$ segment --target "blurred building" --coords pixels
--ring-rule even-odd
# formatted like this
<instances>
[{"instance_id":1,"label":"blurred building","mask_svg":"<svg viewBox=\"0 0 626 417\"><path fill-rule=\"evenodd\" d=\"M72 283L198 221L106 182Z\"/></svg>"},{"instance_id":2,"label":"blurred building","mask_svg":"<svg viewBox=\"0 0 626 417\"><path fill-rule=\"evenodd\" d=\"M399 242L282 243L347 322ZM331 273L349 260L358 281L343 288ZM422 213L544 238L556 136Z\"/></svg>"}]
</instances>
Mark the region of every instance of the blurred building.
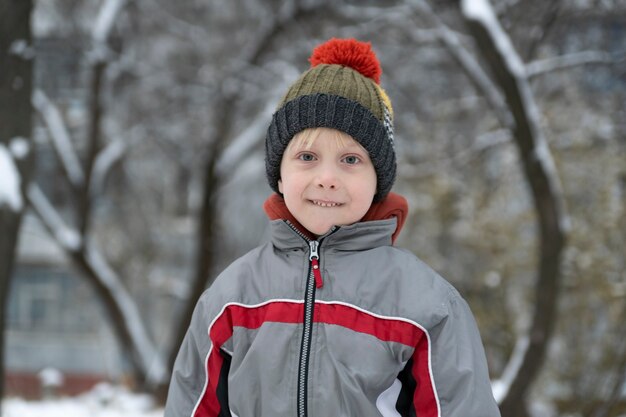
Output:
<instances>
[{"instance_id":1,"label":"blurred building","mask_svg":"<svg viewBox=\"0 0 626 417\"><path fill-rule=\"evenodd\" d=\"M90 388L100 381L118 381L123 375L119 350L109 326L98 312L97 300L84 279L80 279L72 269L64 254L33 215L26 215L23 220L18 251L18 259L11 284L7 321L5 358L6 362L6 394L34 398L43 395L43 382L40 373L47 369L57 369L63 377L58 388L60 394L77 394Z\"/></svg>"}]
</instances>

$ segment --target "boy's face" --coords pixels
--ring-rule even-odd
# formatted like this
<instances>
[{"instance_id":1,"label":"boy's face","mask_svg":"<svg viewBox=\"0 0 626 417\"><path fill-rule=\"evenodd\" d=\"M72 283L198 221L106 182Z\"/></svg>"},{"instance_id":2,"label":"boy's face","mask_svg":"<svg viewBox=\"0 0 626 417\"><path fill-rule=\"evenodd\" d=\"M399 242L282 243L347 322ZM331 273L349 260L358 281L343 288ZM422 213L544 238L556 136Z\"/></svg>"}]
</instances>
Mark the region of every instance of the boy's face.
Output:
<instances>
[{"instance_id":1,"label":"boy's face","mask_svg":"<svg viewBox=\"0 0 626 417\"><path fill-rule=\"evenodd\" d=\"M367 151L353 139L347 135L341 144L336 138L336 133L331 129L323 128L309 148L303 146L294 138L285 151L281 164L281 179L278 183L279 190L283 195L288 209L298 222L315 235L322 235L335 225L348 225L359 221L369 209L376 191L377 180L375 171Z\"/></svg>"}]
</instances>

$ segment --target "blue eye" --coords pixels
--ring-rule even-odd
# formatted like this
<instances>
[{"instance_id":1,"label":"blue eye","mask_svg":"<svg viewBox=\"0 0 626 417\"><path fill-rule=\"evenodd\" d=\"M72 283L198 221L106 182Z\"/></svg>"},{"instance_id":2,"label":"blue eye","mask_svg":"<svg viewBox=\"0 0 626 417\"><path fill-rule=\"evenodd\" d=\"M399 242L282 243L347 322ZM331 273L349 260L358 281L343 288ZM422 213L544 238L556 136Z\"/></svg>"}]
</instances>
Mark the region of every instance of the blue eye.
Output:
<instances>
[{"instance_id":1,"label":"blue eye","mask_svg":"<svg viewBox=\"0 0 626 417\"><path fill-rule=\"evenodd\" d=\"M308 162L312 161L315 159L313 155L309 153L303 153L299 155L298 158L299 159L303 161Z\"/></svg>"},{"instance_id":2,"label":"blue eye","mask_svg":"<svg viewBox=\"0 0 626 417\"><path fill-rule=\"evenodd\" d=\"M350 156L347 156L343 159L346 164L352 165L356 164L360 162L360 158L356 156L352 155L348 155Z\"/></svg>"}]
</instances>

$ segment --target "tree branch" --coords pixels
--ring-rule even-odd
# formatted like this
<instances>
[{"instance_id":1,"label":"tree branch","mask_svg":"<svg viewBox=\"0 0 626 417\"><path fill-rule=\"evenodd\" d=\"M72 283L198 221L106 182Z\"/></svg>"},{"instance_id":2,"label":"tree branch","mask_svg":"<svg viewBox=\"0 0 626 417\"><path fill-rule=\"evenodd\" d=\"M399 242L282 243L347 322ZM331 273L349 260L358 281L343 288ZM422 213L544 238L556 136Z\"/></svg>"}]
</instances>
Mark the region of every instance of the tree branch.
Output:
<instances>
[{"instance_id":1,"label":"tree branch","mask_svg":"<svg viewBox=\"0 0 626 417\"><path fill-rule=\"evenodd\" d=\"M506 128L512 129L513 125L513 119L505 102L503 95L496 86L482 69L478 63L462 44L459 36L442 22L425 0L409 0L417 11L425 15L428 20L433 23L438 32L438 36L440 41L446 48L455 61L458 63L477 90L482 93L501 125Z\"/></svg>"},{"instance_id":2,"label":"tree branch","mask_svg":"<svg viewBox=\"0 0 626 417\"><path fill-rule=\"evenodd\" d=\"M554 57L547 59L539 60L531 62L526 66L526 77L531 78L551 72L583 65L596 64L616 64L621 61L626 57L623 57L619 60L614 59L609 53L600 51L585 51L577 53Z\"/></svg>"},{"instance_id":3,"label":"tree branch","mask_svg":"<svg viewBox=\"0 0 626 417\"><path fill-rule=\"evenodd\" d=\"M125 6L127 0L105 0L105 2L101 5L92 30L92 40L95 44L99 44L106 46L109 37L117 18Z\"/></svg>"},{"instance_id":4,"label":"tree branch","mask_svg":"<svg viewBox=\"0 0 626 417\"><path fill-rule=\"evenodd\" d=\"M37 89L34 93L32 99L33 106L41 115L49 131L52 142L53 148L60 162L67 179L72 189L76 191L85 185L85 175L78 157L72 144L70 136L59 110L49 99L45 93L41 90Z\"/></svg>"},{"instance_id":5,"label":"tree branch","mask_svg":"<svg viewBox=\"0 0 626 417\"><path fill-rule=\"evenodd\" d=\"M130 359L136 369L141 371L142 375L146 376L148 384L161 384L166 383L168 374L163 361L148 334L141 318L138 307L115 272L106 261L92 239L83 239L77 230L68 227L37 184L31 184L28 189L27 197L29 205L53 238L81 270L88 279L95 289L97 294L106 304L107 310L111 317L113 327L120 340L132 347Z\"/></svg>"},{"instance_id":6,"label":"tree branch","mask_svg":"<svg viewBox=\"0 0 626 417\"><path fill-rule=\"evenodd\" d=\"M89 188L94 164L101 147L101 124L103 113L101 98L104 73L108 64L109 52L108 41L116 20L126 4L126 0L105 0L100 7L91 35L92 39L92 49L88 55L91 66L91 76L89 90L89 120L87 132L87 143L85 159L85 168L86 178L78 198L78 213L79 229L84 236L89 228L91 217L91 201Z\"/></svg>"},{"instance_id":7,"label":"tree branch","mask_svg":"<svg viewBox=\"0 0 626 417\"><path fill-rule=\"evenodd\" d=\"M103 150L99 152L95 159L93 171L90 179L89 190L89 198L92 202L98 195L103 195L105 182L108 175L115 164L123 158L127 149L127 146L125 142L121 140L116 140L109 143Z\"/></svg>"},{"instance_id":8,"label":"tree branch","mask_svg":"<svg viewBox=\"0 0 626 417\"><path fill-rule=\"evenodd\" d=\"M264 137L267 129L268 123L275 107L274 103L279 99L273 97L267 100L269 103L249 125L244 131L240 133L237 137L230 141L230 145L222 152L215 168L218 176L223 177L228 174L232 173L236 166L242 162L254 148L263 142L258 139Z\"/></svg>"},{"instance_id":9,"label":"tree branch","mask_svg":"<svg viewBox=\"0 0 626 417\"><path fill-rule=\"evenodd\" d=\"M116 334L133 367L133 371L137 380L149 388L166 385L169 374L162 359L150 337L141 317L139 309L117 274L104 258L96 244L88 235L88 225L92 210L91 201L102 186L107 173L114 163L120 159L126 147L121 141L113 142L102 151L100 143L100 125L103 111L100 101L104 73L109 57L107 43L114 23L124 4L125 0L107 0L102 5L92 32L93 49L88 56L92 71L89 101L90 114L84 172L71 144L69 135L60 114L43 93L39 92L34 96L34 103L41 112L51 131L56 152L73 187L77 191L79 228L75 229L68 227L37 185L29 186L27 195L30 206L67 255L89 281L100 299L104 304Z\"/></svg>"},{"instance_id":10,"label":"tree branch","mask_svg":"<svg viewBox=\"0 0 626 417\"><path fill-rule=\"evenodd\" d=\"M400 175L406 179L414 180L432 175L441 171L442 165L447 166L452 163L462 163L479 154L486 149L490 148L511 142L511 135L509 129L500 129L495 131L486 133L477 137L471 145L453 155L447 155L440 157L429 158L427 161L420 162L414 165L405 165Z\"/></svg>"},{"instance_id":11,"label":"tree branch","mask_svg":"<svg viewBox=\"0 0 626 417\"><path fill-rule=\"evenodd\" d=\"M554 162L539 123L540 113L532 94L523 63L513 47L509 38L500 25L488 0L462 0L461 9L468 26L487 63L491 68L496 81L503 93L514 120L513 135L517 144L524 172L530 188L538 219L540 238L538 249L539 264L535 292L535 310L528 337L529 341L520 366L506 366L519 371L512 377L508 391L502 393L501 409L504 416L516 416L525 410L525 395L539 372L544 362L548 344L553 332L557 316L557 303L560 290L560 260L569 223L564 207L564 199ZM518 360L516 355L510 360Z\"/></svg>"}]
</instances>

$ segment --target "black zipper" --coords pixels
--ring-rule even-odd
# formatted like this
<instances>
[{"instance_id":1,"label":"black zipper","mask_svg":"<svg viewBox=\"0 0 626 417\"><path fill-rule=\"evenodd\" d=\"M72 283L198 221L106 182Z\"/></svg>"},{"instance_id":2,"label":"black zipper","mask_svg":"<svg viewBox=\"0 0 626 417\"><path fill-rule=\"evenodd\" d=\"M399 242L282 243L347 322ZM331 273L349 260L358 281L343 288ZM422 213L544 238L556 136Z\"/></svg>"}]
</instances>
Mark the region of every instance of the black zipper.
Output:
<instances>
[{"instance_id":1,"label":"black zipper","mask_svg":"<svg viewBox=\"0 0 626 417\"><path fill-rule=\"evenodd\" d=\"M316 281L321 283L321 276L318 268L319 254L319 249L323 238L318 241L309 239L292 224L288 220L287 223L292 230L302 238L309 244L309 268L304 299L304 309L303 328L300 353L298 380L297 403L298 417L307 417L307 411L308 372L311 344L316 286L321 286L321 284L316 285ZM338 228L334 226L329 233L324 236L325 237L335 232Z\"/></svg>"},{"instance_id":2,"label":"black zipper","mask_svg":"<svg viewBox=\"0 0 626 417\"><path fill-rule=\"evenodd\" d=\"M312 266L309 264L309 272L306 284L304 303L304 310L303 329L301 345L298 378L298 417L304 417L307 415L308 370L311 345L315 296L316 289ZM317 241L309 241L310 248L316 247L316 251L319 244Z\"/></svg>"}]
</instances>

